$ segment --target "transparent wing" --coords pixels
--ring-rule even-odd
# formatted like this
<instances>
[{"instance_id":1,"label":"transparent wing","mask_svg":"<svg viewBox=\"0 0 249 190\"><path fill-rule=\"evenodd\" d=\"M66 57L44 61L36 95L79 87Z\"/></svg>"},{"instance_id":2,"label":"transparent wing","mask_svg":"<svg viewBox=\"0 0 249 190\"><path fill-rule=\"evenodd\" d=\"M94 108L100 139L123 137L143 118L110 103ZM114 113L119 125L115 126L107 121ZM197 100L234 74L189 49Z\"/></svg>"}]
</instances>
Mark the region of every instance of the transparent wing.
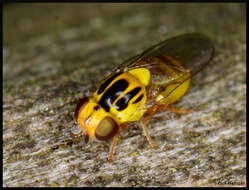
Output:
<instances>
[{"instance_id":1,"label":"transparent wing","mask_svg":"<svg viewBox=\"0 0 249 190\"><path fill-rule=\"evenodd\" d=\"M202 34L196 33L190 33L188 34L184 34L161 42L153 46L146 50L142 53L135 56L125 61L117 67L114 71L118 72L126 70L130 70L136 68L142 67L150 69L158 66L152 62L151 63L141 64L140 60L145 59L150 56L155 57L161 58L159 57L164 56L170 57L181 63L185 67L191 71L191 76L193 76L206 66L212 57L214 53L214 48L213 44L209 38ZM165 62L165 64L171 64L166 62Z\"/></svg>"},{"instance_id":2,"label":"transparent wing","mask_svg":"<svg viewBox=\"0 0 249 190\"><path fill-rule=\"evenodd\" d=\"M197 33L189 33L171 38L155 45L144 51L144 52L129 59L124 62L115 69L115 72L125 71L130 70L141 67L149 69L153 76L168 75L163 72L162 64L159 64L154 61L149 61L155 58L165 65L166 65L180 72L186 72L186 70L181 70L184 68L188 70L191 74L188 78L184 78L183 82L197 74L200 70L207 66L212 57L214 53L214 48L213 44L209 38L204 35ZM173 91L181 85L181 83L178 84L166 97L170 95ZM180 77L183 75L179 75L179 79Z\"/></svg>"}]
</instances>

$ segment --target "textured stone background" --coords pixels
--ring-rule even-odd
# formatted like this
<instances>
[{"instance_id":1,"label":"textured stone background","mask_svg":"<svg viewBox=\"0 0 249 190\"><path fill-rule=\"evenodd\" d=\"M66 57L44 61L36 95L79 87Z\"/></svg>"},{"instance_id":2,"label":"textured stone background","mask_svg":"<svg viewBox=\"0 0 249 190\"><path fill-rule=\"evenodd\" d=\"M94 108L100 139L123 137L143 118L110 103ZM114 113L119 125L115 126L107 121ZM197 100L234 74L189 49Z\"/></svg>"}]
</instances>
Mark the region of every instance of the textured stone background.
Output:
<instances>
[{"instance_id":1,"label":"textured stone background","mask_svg":"<svg viewBox=\"0 0 249 190\"><path fill-rule=\"evenodd\" d=\"M203 3L199 4L193 3L183 4L171 3L159 4L62 4L33 4L24 3L20 4L5 4L3 10L3 186L10 186L246 186L246 65L245 58L246 42L245 4L231 3ZM92 142L85 146L80 139L71 142L70 132L73 121L73 114L77 99L87 94L116 66L126 59L164 39L187 32L200 32L209 36L215 44L216 54L210 66L197 76L198 79L184 98L174 106L186 108L196 107L197 111L184 115L165 112L158 113L147 126L152 137L160 148L155 151L149 145L140 127L133 123L127 130L122 132L112 165L107 162L109 143Z\"/></svg>"}]
</instances>

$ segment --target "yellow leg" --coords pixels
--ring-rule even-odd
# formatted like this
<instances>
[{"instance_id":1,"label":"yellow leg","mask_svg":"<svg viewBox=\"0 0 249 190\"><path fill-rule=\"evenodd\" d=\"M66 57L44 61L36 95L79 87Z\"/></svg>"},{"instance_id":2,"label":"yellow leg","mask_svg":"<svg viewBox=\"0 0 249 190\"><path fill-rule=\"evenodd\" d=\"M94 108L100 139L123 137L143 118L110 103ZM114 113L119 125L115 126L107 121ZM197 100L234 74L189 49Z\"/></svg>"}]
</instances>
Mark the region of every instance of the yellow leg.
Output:
<instances>
[{"instance_id":1,"label":"yellow leg","mask_svg":"<svg viewBox=\"0 0 249 190\"><path fill-rule=\"evenodd\" d=\"M147 130L147 126L146 128L145 123L142 119L141 123L143 130L147 139L150 144L154 149L158 149L158 147L151 138Z\"/></svg>"},{"instance_id":2,"label":"yellow leg","mask_svg":"<svg viewBox=\"0 0 249 190\"><path fill-rule=\"evenodd\" d=\"M177 113L184 114L189 113L195 110L190 110L184 109L174 108L167 104L160 104L158 105L152 106L148 108L146 114L150 114L147 116L140 122L143 129L145 135L147 139L150 144L154 149L158 149L158 147L151 138L149 134L146 126L145 123L153 117L157 111L163 111L165 110Z\"/></svg>"},{"instance_id":3,"label":"yellow leg","mask_svg":"<svg viewBox=\"0 0 249 190\"><path fill-rule=\"evenodd\" d=\"M149 108L148 109L146 113L150 115L147 116L140 122L143 129L145 135L149 143L154 149L158 149L158 147L151 138L148 132L147 128L145 124L147 121L151 119L156 112L157 111L157 107L153 106Z\"/></svg>"},{"instance_id":4,"label":"yellow leg","mask_svg":"<svg viewBox=\"0 0 249 190\"><path fill-rule=\"evenodd\" d=\"M117 142L119 135L119 130L118 132L114 137L112 141L112 143L110 149L108 161L111 162L112 162L114 153L115 151L115 146Z\"/></svg>"},{"instance_id":5,"label":"yellow leg","mask_svg":"<svg viewBox=\"0 0 249 190\"><path fill-rule=\"evenodd\" d=\"M119 127L117 134L113 137L112 143L110 147L110 149L108 161L111 163L113 159L113 156L115 152L115 147L117 143L119 135L120 135L120 131L124 128L125 128L125 124L121 124Z\"/></svg>"}]
</instances>

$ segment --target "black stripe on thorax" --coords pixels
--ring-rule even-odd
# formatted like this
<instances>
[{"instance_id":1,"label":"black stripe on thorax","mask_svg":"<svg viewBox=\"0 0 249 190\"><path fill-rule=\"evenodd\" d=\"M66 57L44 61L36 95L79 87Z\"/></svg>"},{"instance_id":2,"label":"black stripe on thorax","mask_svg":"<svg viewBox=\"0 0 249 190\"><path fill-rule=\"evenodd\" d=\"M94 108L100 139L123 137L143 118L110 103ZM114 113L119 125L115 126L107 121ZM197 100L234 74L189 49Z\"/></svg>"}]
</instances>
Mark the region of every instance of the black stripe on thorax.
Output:
<instances>
[{"instance_id":1,"label":"black stripe on thorax","mask_svg":"<svg viewBox=\"0 0 249 190\"><path fill-rule=\"evenodd\" d=\"M117 73L112 76L103 83L102 83L97 92L98 95L105 91L106 87L118 76L121 74L122 74L122 72L118 72L120 73Z\"/></svg>"},{"instance_id":2,"label":"black stripe on thorax","mask_svg":"<svg viewBox=\"0 0 249 190\"><path fill-rule=\"evenodd\" d=\"M142 99L144 95L143 94L139 96L132 104L135 104L142 100Z\"/></svg>"},{"instance_id":3,"label":"black stripe on thorax","mask_svg":"<svg viewBox=\"0 0 249 190\"><path fill-rule=\"evenodd\" d=\"M122 78L111 85L102 96L98 103L101 106L105 109L105 111L109 112L110 111L110 107L114 107L113 103L118 97L121 93L123 93L128 86L128 82Z\"/></svg>"},{"instance_id":4,"label":"black stripe on thorax","mask_svg":"<svg viewBox=\"0 0 249 190\"><path fill-rule=\"evenodd\" d=\"M141 87L137 87L135 88L126 94L116 102L117 110L120 111L124 110L128 105L131 99L137 95L141 90Z\"/></svg>"}]
</instances>

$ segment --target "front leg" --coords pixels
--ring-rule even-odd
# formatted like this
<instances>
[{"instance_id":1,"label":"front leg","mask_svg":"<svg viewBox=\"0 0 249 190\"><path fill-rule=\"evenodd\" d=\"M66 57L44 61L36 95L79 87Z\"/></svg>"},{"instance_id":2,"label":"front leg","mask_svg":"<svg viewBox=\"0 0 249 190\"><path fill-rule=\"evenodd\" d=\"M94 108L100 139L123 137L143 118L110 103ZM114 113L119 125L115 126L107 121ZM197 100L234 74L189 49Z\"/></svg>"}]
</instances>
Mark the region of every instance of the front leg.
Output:
<instances>
[{"instance_id":1,"label":"front leg","mask_svg":"<svg viewBox=\"0 0 249 190\"><path fill-rule=\"evenodd\" d=\"M125 124L121 124L119 127L117 134L113 137L112 143L110 147L109 156L108 161L111 163L113 159L113 156L115 152L115 147L117 143L119 135L120 135L120 131L123 130L126 126Z\"/></svg>"}]
</instances>

